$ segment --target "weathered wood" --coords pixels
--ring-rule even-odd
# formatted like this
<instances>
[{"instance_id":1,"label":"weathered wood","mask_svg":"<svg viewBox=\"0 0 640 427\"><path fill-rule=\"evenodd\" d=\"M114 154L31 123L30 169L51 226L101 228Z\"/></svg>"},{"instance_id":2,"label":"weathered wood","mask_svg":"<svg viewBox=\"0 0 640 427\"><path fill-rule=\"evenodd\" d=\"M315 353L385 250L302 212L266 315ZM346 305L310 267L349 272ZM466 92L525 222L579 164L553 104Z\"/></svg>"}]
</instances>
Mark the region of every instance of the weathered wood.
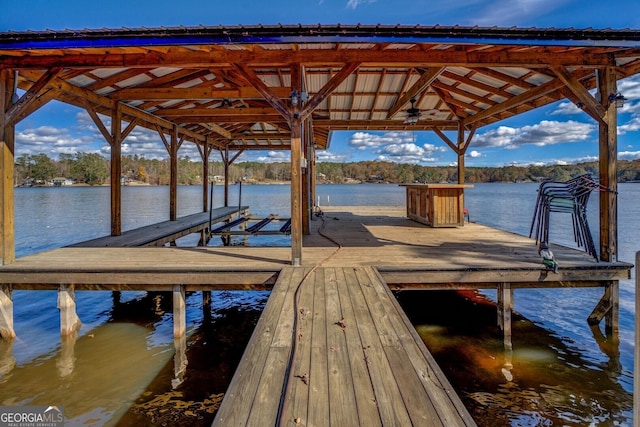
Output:
<instances>
[{"instance_id":1,"label":"weathered wood","mask_svg":"<svg viewBox=\"0 0 640 427\"><path fill-rule=\"evenodd\" d=\"M119 236L122 232L122 195L121 185L122 167L121 150L122 141L121 128L122 112L121 103L116 102L112 112L111 133L112 140L110 153L111 157L111 173L110 177L111 201L111 236Z\"/></svg>"},{"instance_id":2,"label":"weathered wood","mask_svg":"<svg viewBox=\"0 0 640 427\"><path fill-rule=\"evenodd\" d=\"M640 313L640 274L636 274L635 287L635 323L634 356L634 414L637 414L634 418L634 427L640 427L640 316L637 314ZM640 251L636 252L635 263L636 267L640 265Z\"/></svg>"},{"instance_id":3,"label":"weathered wood","mask_svg":"<svg viewBox=\"0 0 640 427\"><path fill-rule=\"evenodd\" d=\"M464 226L464 188L471 188L473 185L457 184L402 184L406 189L407 216L416 221L434 227Z\"/></svg>"},{"instance_id":4,"label":"weathered wood","mask_svg":"<svg viewBox=\"0 0 640 427\"><path fill-rule=\"evenodd\" d=\"M14 326L13 308L12 291L12 285L8 284L0 285L0 337L4 339L11 339L16 337Z\"/></svg>"},{"instance_id":5,"label":"weathered wood","mask_svg":"<svg viewBox=\"0 0 640 427\"><path fill-rule=\"evenodd\" d=\"M259 382L262 377L269 378L269 376L264 376L265 366L275 367L274 363L266 364L270 352L277 327L292 316L284 311L285 299L292 297L289 287L293 284L297 284L293 278L294 271L286 268L281 274L272 292L247 346L225 395L224 399L215 417L214 425L225 426L245 426L250 415L247 410L253 403L258 392ZM282 354L274 359L284 370L288 351L286 347L277 347ZM275 398L279 400L281 390L277 390ZM274 424L275 416L272 414L270 426ZM243 406L235 403L240 401L244 401ZM266 397L269 395L264 393L260 395ZM263 419L265 425L269 420ZM282 315L284 321L279 321Z\"/></svg>"},{"instance_id":6,"label":"weathered wood","mask_svg":"<svg viewBox=\"0 0 640 427\"><path fill-rule=\"evenodd\" d=\"M186 353L186 334L184 334L179 337L174 337L174 364L173 377L171 381L172 389L175 389L183 383L184 381L188 363L188 359Z\"/></svg>"},{"instance_id":7,"label":"weathered wood","mask_svg":"<svg viewBox=\"0 0 640 427\"><path fill-rule=\"evenodd\" d=\"M301 132L301 128L302 124L299 119L293 118L291 121L291 261L293 266L300 266L302 263L302 241L303 237L302 228L302 187L301 164L302 147Z\"/></svg>"},{"instance_id":8,"label":"weathered wood","mask_svg":"<svg viewBox=\"0 0 640 427\"><path fill-rule=\"evenodd\" d=\"M599 196L600 228L600 260L617 262L618 253L617 204L617 109L615 103L609 100L609 96L617 94L616 73L615 69L607 68L599 71L599 84L601 96L601 102L607 111L605 119L599 123L599 184L608 191L601 191Z\"/></svg>"},{"instance_id":9,"label":"weathered wood","mask_svg":"<svg viewBox=\"0 0 640 427\"><path fill-rule=\"evenodd\" d=\"M503 340L505 349L510 350L512 349L512 313L514 304L513 303L513 290L510 283L504 282L498 284L498 302L497 306L498 314L498 323L503 333Z\"/></svg>"},{"instance_id":10,"label":"weathered wood","mask_svg":"<svg viewBox=\"0 0 640 427\"><path fill-rule=\"evenodd\" d=\"M81 322L76 312L75 291L74 285L68 284L60 284L58 291L57 307L60 311L60 332L62 336L74 334L78 331L81 326Z\"/></svg>"},{"instance_id":11,"label":"weathered wood","mask_svg":"<svg viewBox=\"0 0 640 427\"><path fill-rule=\"evenodd\" d=\"M186 300L185 285L173 285L173 312L174 338L179 338L185 336L186 332Z\"/></svg>"},{"instance_id":12,"label":"weathered wood","mask_svg":"<svg viewBox=\"0 0 640 427\"><path fill-rule=\"evenodd\" d=\"M619 327L619 285L618 281L610 281L606 283L603 295L594 309L588 317L587 321L591 325L597 325L605 318L605 330L608 335L613 335L617 336Z\"/></svg>"},{"instance_id":13,"label":"weathered wood","mask_svg":"<svg viewBox=\"0 0 640 427\"><path fill-rule=\"evenodd\" d=\"M428 351L408 320L401 319L402 310L372 268L318 268L314 271L289 267L284 269L247 348L217 415L214 425L292 425L382 426L387 425L471 426L475 425L463 406L457 407L455 394L432 358L427 358ZM282 376L286 374L289 381L283 391ZM294 331L294 315L299 321ZM273 339L260 340L265 336Z\"/></svg>"},{"instance_id":14,"label":"weathered wood","mask_svg":"<svg viewBox=\"0 0 640 427\"><path fill-rule=\"evenodd\" d=\"M169 217L170 221L175 221L177 218L177 193L178 171L178 151L179 147L178 136L178 129L176 124L171 133L171 138L169 154L170 160L170 180L169 185L170 189L169 206Z\"/></svg>"},{"instance_id":15,"label":"weathered wood","mask_svg":"<svg viewBox=\"0 0 640 427\"><path fill-rule=\"evenodd\" d=\"M11 70L1 69L0 72L0 265L11 264L15 259L14 201L14 166L15 126L11 125L7 122L6 111L10 108L13 89L13 85L15 77Z\"/></svg>"},{"instance_id":16,"label":"weathered wood","mask_svg":"<svg viewBox=\"0 0 640 427\"><path fill-rule=\"evenodd\" d=\"M212 212L202 212L178 218L174 221L166 221L126 231L117 236L106 236L70 245L69 247L125 247L148 246L159 246L190 234L195 233L208 228L210 222L215 224L226 220L239 213L244 212L249 208L246 206L241 206L239 211L237 207L223 207L214 209Z\"/></svg>"}]
</instances>

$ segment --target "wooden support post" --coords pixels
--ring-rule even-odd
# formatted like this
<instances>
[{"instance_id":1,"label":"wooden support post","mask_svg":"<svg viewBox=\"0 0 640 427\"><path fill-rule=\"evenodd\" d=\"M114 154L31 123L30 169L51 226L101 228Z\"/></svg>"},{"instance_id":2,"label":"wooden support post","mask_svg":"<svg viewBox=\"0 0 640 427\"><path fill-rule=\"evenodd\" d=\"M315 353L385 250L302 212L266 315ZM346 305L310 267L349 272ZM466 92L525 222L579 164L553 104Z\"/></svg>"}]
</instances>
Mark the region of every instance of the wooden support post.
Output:
<instances>
[{"instance_id":1,"label":"wooden support post","mask_svg":"<svg viewBox=\"0 0 640 427\"><path fill-rule=\"evenodd\" d=\"M12 285L2 284L0 287L0 336L4 339L11 339L16 337L14 329L13 305L12 296Z\"/></svg>"},{"instance_id":2,"label":"wooden support post","mask_svg":"<svg viewBox=\"0 0 640 427\"><path fill-rule=\"evenodd\" d=\"M75 346L77 339L77 331L70 334L61 336L61 351L58 359L56 362L56 366L58 370L58 375L62 378L66 377L73 373L75 366Z\"/></svg>"},{"instance_id":3,"label":"wooden support post","mask_svg":"<svg viewBox=\"0 0 640 427\"><path fill-rule=\"evenodd\" d=\"M291 121L291 244L292 250L291 261L293 266L300 266L302 263L302 191L301 158L302 145L301 136L301 121L294 117Z\"/></svg>"},{"instance_id":4,"label":"wooden support post","mask_svg":"<svg viewBox=\"0 0 640 427\"><path fill-rule=\"evenodd\" d=\"M309 152L308 147L309 143L308 139L309 135L308 130L308 122L303 122L302 151L304 154L303 158L306 163L302 164L301 172L302 174L302 232L305 236L310 234L310 183Z\"/></svg>"},{"instance_id":5,"label":"wooden support post","mask_svg":"<svg viewBox=\"0 0 640 427\"><path fill-rule=\"evenodd\" d=\"M15 76L11 70L2 69L0 73L0 266L15 262L14 202L14 168L15 126L7 123L7 111L12 104L12 98Z\"/></svg>"},{"instance_id":6,"label":"wooden support post","mask_svg":"<svg viewBox=\"0 0 640 427\"><path fill-rule=\"evenodd\" d=\"M316 152L315 147L312 140L309 149L310 154L308 159L310 180L310 204L312 207L315 206L316 196L317 175L316 160ZM313 220L313 210L312 208L311 217Z\"/></svg>"},{"instance_id":7,"label":"wooden support post","mask_svg":"<svg viewBox=\"0 0 640 427\"><path fill-rule=\"evenodd\" d=\"M503 332L505 350L512 350L512 329L511 320L513 308L513 291L509 283L498 283L498 323Z\"/></svg>"},{"instance_id":8,"label":"wooden support post","mask_svg":"<svg viewBox=\"0 0 640 427\"><path fill-rule=\"evenodd\" d=\"M171 381L171 385L174 390L184 382L188 361L186 353L186 335L183 335L179 337L174 337L174 377Z\"/></svg>"},{"instance_id":9,"label":"wooden support post","mask_svg":"<svg viewBox=\"0 0 640 427\"><path fill-rule=\"evenodd\" d=\"M207 142L204 146L202 151L203 169L203 212L207 212L209 209L209 186L214 184L210 182L209 173L209 157L211 150L208 144L208 137Z\"/></svg>"},{"instance_id":10,"label":"wooden support post","mask_svg":"<svg viewBox=\"0 0 640 427\"><path fill-rule=\"evenodd\" d=\"M615 103L608 98L617 93L617 86L615 70L611 67L599 71L598 80L601 96L601 103L606 111L605 117L599 124L599 183L610 191L600 191L600 234L600 257L602 261L617 262L618 256L617 209L617 111Z\"/></svg>"},{"instance_id":11,"label":"wooden support post","mask_svg":"<svg viewBox=\"0 0 640 427\"><path fill-rule=\"evenodd\" d=\"M186 333L186 300L185 285L173 285L173 310L174 332L174 338L178 338L184 336Z\"/></svg>"},{"instance_id":12,"label":"wooden support post","mask_svg":"<svg viewBox=\"0 0 640 427\"><path fill-rule=\"evenodd\" d=\"M637 268L640 264L640 251L636 253L636 261L635 263L636 267L635 306L635 338L634 377L634 411L633 409L634 417L634 427L640 427L640 275L637 271Z\"/></svg>"},{"instance_id":13,"label":"wooden support post","mask_svg":"<svg viewBox=\"0 0 640 427\"><path fill-rule=\"evenodd\" d=\"M0 340L0 378L5 377L16 367L17 361L13 353L14 339L7 340Z\"/></svg>"},{"instance_id":14,"label":"wooden support post","mask_svg":"<svg viewBox=\"0 0 640 427\"><path fill-rule=\"evenodd\" d=\"M80 328L81 322L76 312L75 291L74 285L69 284L67 285L63 284L59 286L58 295L58 299L57 306L60 311L60 331L62 336L64 336L76 333Z\"/></svg>"},{"instance_id":15,"label":"wooden support post","mask_svg":"<svg viewBox=\"0 0 640 427\"><path fill-rule=\"evenodd\" d=\"M170 150L170 182L169 219L174 222L177 218L177 197L178 165L178 150L179 146L177 125L174 125L171 133Z\"/></svg>"},{"instance_id":16,"label":"wooden support post","mask_svg":"<svg viewBox=\"0 0 640 427\"><path fill-rule=\"evenodd\" d=\"M221 150L224 168L224 206L228 208L229 190L229 166L230 168L229 159L229 152L228 145L225 145L225 149L223 153Z\"/></svg>"},{"instance_id":17,"label":"wooden support post","mask_svg":"<svg viewBox=\"0 0 640 427\"><path fill-rule=\"evenodd\" d=\"M590 325L596 325L600 323L604 317L605 321L605 333L614 337L618 337L619 327L619 281L610 281L605 284L604 292L602 297L590 315L589 315L587 320Z\"/></svg>"},{"instance_id":18,"label":"wooden support post","mask_svg":"<svg viewBox=\"0 0 640 427\"><path fill-rule=\"evenodd\" d=\"M464 128L461 121L458 122L457 145L457 162L458 180L458 184L465 184L465 156L466 150L464 149L465 139Z\"/></svg>"},{"instance_id":19,"label":"wooden support post","mask_svg":"<svg viewBox=\"0 0 640 427\"><path fill-rule=\"evenodd\" d=\"M111 131L112 138L111 151L111 175L110 179L111 185L111 236L118 236L122 234L122 219L121 215L122 207L121 187L122 165L121 153L122 133L121 121L122 119L122 110L120 102L116 102L112 112Z\"/></svg>"}]
</instances>

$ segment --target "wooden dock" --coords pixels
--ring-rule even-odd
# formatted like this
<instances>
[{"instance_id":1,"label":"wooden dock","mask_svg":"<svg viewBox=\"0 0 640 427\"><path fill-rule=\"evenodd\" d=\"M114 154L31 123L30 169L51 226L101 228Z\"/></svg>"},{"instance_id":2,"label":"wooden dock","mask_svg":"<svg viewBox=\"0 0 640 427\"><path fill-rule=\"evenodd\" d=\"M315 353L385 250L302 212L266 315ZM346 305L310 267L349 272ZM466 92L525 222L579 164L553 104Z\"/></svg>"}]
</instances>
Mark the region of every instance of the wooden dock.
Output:
<instances>
[{"instance_id":1,"label":"wooden dock","mask_svg":"<svg viewBox=\"0 0 640 427\"><path fill-rule=\"evenodd\" d=\"M505 333L505 346L510 339L510 317L513 304L513 289L520 287L565 287L602 286L604 302L616 300L606 296L615 294L618 280L629 279L632 265L625 262L597 262L583 251L552 244L559 266L557 274L543 267L534 239L470 222L459 228L432 228L407 219L404 207L325 207L324 215L311 221L311 235L305 236L302 267L290 267L290 247L113 247L76 245L24 257L0 268L0 332L5 336L13 332L11 291L19 289L58 289L62 334L72 333L81 320L76 316L74 290L147 290L173 292L175 337L185 336L186 324L184 305L186 291L225 289L274 289L220 410L216 425L273 425L278 418L292 425L474 425L469 416L392 296L389 289L468 289L491 288L498 289L498 319ZM601 305L612 319L617 318L617 304Z\"/></svg>"},{"instance_id":2,"label":"wooden dock","mask_svg":"<svg viewBox=\"0 0 640 427\"><path fill-rule=\"evenodd\" d=\"M70 245L72 247L130 247L153 246L161 246L173 242L179 238L208 229L210 225L229 220L231 218L248 210L248 206L243 206L239 207L222 207L211 210L213 211L202 212L177 218L175 221L165 221L127 231L118 236L106 236Z\"/></svg>"},{"instance_id":3,"label":"wooden dock","mask_svg":"<svg viewBox=\"0 0 640 427\"><path fill-rule=\"evenodd\" d=\"M475 424L381 278L372 267L310 269L287 267L281 273L216 417L214 426L272 426L276 425L327 426L389 426L393 425L448 426L471 426Z\"/></svg>"}]
</instances>

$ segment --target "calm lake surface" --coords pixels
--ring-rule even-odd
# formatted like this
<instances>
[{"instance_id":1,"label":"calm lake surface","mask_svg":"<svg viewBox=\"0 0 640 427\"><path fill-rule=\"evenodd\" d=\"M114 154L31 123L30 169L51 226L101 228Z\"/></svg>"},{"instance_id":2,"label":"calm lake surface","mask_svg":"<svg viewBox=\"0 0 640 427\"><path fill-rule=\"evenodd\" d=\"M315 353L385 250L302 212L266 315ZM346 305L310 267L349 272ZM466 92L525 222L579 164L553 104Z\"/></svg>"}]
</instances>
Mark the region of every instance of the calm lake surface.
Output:
<instances>
[{"instance_id":1,"label":"calm lake surface","mask_svg":"<svg viewBox=\"0 0 640 427\"><path fill-rule=\"evenodd\" d=\"M60 341L56 292L14 291L14 313L17 338L12 342L0 341L0 405L61 405L73 425L209 425L268 296L268 292L214 292L210 310L203 310L201 292L187 295L188 340L184 343L173 343L171 297L160 293L77 291L78 313L83 323L77 338ZM601 329L588 327L586 319L603 293L600 289L516 290L513 330L513 378L506 378L503 370L505 359L501 336L496 326L495 292L401 292L397 298L480 426L632 425L634 288L634 279L620 282L620 344L603 341ZM16 188L16 252L18 257L109 234L109 188L76 187L72 188ZM472 221L527 235L536 198L536 184L477 184L465 194ZM123 230L127 230L168 219L169 187L124 187L123 192ZM357 185L319 185L317 192L320 205L405 205L404 188L394 185ZM633 262L640 247L640 184L619 185L619 260ZM289 185L246 185L242 187L243 201L255 215L289 215ZM179 216L201 211L202 187L178 187ZM569 223L559 217L551 232L553 242L574 246ZM188 362L185 375L175 377L175 347L184 348ZM250 245L290 245L288 236L250 238ZM593 195L589 206L592 231L597 234L597 194ZM222 206L222 187L214 187L214 206ZM238 186L232 186L229 204L238 204ZM197 236L181 238L179 245L196 245Z\"/></svg>"}]
</instances>

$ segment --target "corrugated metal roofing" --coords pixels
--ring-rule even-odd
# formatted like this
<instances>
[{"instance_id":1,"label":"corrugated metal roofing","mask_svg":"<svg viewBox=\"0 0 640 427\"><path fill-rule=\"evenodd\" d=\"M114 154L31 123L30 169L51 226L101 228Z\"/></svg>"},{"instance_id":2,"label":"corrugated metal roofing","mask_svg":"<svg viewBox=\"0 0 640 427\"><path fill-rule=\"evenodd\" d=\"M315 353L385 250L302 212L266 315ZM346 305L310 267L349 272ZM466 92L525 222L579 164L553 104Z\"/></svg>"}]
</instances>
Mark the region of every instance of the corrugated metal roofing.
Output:
<instances>
[{"instance_id":1,"label":"corrugated metal roofing","mask_svg":"<svg viewBox=\"0 0 640 427\"><path fill-rule=\"evenodd\" d=\"M295 25L216 27L191 27L8 32L0 33L0 68L17 69L19 87L25 92L47 77L47 70L60 70L51 81L40 82L48 89L54 88L59 100L85 108L87 102L98 112L109 115L116 102L136 109L123 111L125 122L136 114L145 116L140 125L169 129L174 123L193 140L237 147L283 149L288 147L288 122L272 104L276 97L284 106L290 103L292 68L299 67L310 100L346 68L356 69L336 85L311 114L319 147L325 147L332 129L457 129L461 122L466 129L483 126L571 95L567 85L554 74L558 65L588 90L596 86L595 70L615 66L620 77L640 73L640 30L583 29L356 25ZM422 113L417 126L404 123L411 96ZM264 89L272 95L265 100Z\"/></svg>"}]
</instances>

